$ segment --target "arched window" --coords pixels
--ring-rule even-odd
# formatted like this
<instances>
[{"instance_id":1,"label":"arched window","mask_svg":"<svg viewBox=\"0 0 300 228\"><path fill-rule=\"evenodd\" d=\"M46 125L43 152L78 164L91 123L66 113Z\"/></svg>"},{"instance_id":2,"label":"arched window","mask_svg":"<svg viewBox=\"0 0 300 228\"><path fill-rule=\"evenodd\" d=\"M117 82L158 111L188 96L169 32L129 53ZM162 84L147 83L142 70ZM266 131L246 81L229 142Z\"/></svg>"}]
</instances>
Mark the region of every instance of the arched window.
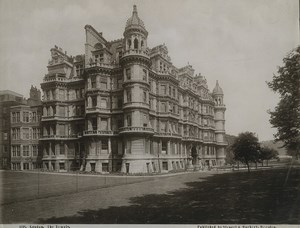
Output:
<instances>
[{"instance_id":1,"label":"arched window","mask_svg":"<svg viewBox=\"0 0 300 228\"><path fill-rule=\"evenodd\" d=\"M131 47L131 39L128 39L128 49L132 48Z\"/></svg>"},{"instance_id":2,"label":"arched window","mask_svg":"<svg viewBox=\"0 0 300 228\"><path fill-rule=\"evenodd\" d=\"M141 44L141 48L145 47L144 46L144 41L142 39Z\"/></svg>"},{"instance_id":3,"label":"arched window","mask_svg":"<svg viewBox=\"0 0 300 228\"><path fill-rule=\"evenodd\" d=\"M138 49L138 39L136 37L134 40L134 49Z\"/></svg>"}]
</instances>

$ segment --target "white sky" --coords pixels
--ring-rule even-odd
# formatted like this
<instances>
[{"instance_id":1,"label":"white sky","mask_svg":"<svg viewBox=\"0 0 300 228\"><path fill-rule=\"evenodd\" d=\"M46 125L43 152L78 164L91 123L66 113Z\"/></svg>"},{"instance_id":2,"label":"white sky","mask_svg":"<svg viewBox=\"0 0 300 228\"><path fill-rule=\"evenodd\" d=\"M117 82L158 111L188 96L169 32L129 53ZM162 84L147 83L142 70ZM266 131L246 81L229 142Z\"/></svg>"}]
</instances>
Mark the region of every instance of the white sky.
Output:
<instances>
[{"instance_id":1,"label":"white sky","mask_svg":"<svg viewBox=\"0 0 300 228\"><path fill-rule=\"evenodd\" d=\"M123 36L126 20L132 15L132 5L137 4L139 16L144 22L149 33L148 44L149 48L163 43L167 45L173 64L179 68L189 63L195 68L196 72L206 76L210 90L214 88L217 79L225 94L224 100L227 107L226 116L226 131L230 134L237 134L244 131L256 132L261 140L272 139L275 132L269 123L269 116L266 111L274 108L278 101L278 96L269 90L265 82L270 80L287 53L298 45L298 0L290 0L286 1L278 0L200 0L101 0L80 1L52 0L0 0L0 89L9 89L20 93L28 97L31 84L39 87L43 77L47 72L46 66L50 55L50 49L56 45L63 48L71 55L83 54L85 39L84 25L89 24L102 33L107 40L119 39Z\"/></svg>"}]
</instances>

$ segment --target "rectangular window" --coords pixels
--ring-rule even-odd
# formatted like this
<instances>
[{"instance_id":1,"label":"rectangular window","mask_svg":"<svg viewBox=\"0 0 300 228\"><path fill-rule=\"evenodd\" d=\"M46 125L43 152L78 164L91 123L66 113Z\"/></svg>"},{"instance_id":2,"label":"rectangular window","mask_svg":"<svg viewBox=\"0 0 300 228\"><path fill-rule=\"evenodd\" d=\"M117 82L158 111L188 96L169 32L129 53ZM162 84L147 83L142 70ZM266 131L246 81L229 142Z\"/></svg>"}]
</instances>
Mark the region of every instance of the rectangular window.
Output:
<instances>
[{"instance_id":1,"label":"rectangular window","mask_svg":"<svg viewBox=\"0 0 300 228\"><path fill-rule=\"evenodd\" d=\"M16 112L16 122L20 122L20 112Z\"/></svg>"},{"instance_id":2,"label":"rectangular window","mask_svg":"<svg viewBox=\"0 0 300 228\"><path fill-rule=\"evenodd\" d=\"M101 98L100 107L103 108L107 108L107 99L103 98Z\"/></svg>"},{"instance_id":3,"label":"rectangular window","mask_svg":"<svg viewBox=\"0 0 300 228\"><path fill-rule=\"evenodd\" d=\"M65 91L63 89L59 89L59 99L60 101L64 101L65 99Z\"/></svg>"},{"instance_id":4,"label":"rectangular window","mask_svg":"<svg viewBox=\"0 0 300 228\"><path fill-rule=\"evenodd\" d=\"M164 170L168 170L168 162L162 162L162 169Z\"/></svg>"},{"instance_id":5,"label":"rectangular window","mask_svg":"<svg viewBox=\"0 0 300 228\"><path fill-rule=\"evenodd\" d=\"M15 146L16 148L16 156L21 156L20 149L20 145Z\"/></svg>"},{"instance_id":6,"label":"rectangular window","mask_svg":"<svg viewBox=\"0 0 300 228\"><path fill-rule=\"evenodd\" d=\"M127 102L131 102L131 91L129 90L127 90Z\"/></svg>"},{"instance_id":7,"label":"rectangular window","mask_svg":"<svg viewBox=\"0 0 300 228\"><path fill-rule=\"evenodd\" d=\"M109 172L109 168L108 163L102 163L102 172Z\"/></svg>"},{"instance_id":8,"label":"rectangular window","mask_svg":"<svg viewBox=\"0 0 300 228\"><path fill-rule=\"evenodd\" d=\"M148 126L148 119L146 114L144 114L143 117L143 126L146 127Z\"/></svg>"},{"instance_id":9,"label":"rectangular window","mask_svg":"<svg viewBox=\"0 0 300 228\"><path fill-rule=\"evenodd\" d=\"M117 82L117 87L118 89L122 88L122 79L119 79Z\"/></svg>"},{"instance_id":10,"label":"rectangular window","mask_svg":"<svg viewBox=\"0 0 300 228\"><path fill-rule=\"evenodd\" d=\"M37 122L37 114L38 113L34 112L32 114L32 122Z\"/></svg>"},{"instance_id":11,"label":"rectangular window","mask_svg":"<svg viewBox=\"0 0 300 228\"><path fill-rule=\"evenodd\" d=\"M40 137L40 129L38 128L36 128L36 139L39 139Z\"/></svg>"},{"instance_id":12,"label":"rectangular window","mask_svg":"<svg viewBox=\"0 0 300 228\"><path fill-rule=\"evenodd\" d=\"M33 139L37 139L37 128L33 128L32 130L33 134L32 137Z\"/></svg>"},{"instance_id":13,"label":"rectangular window","mask_svg":"<svg viewBox=\"0 0 300 228\"><path fill-rule=\"evenodd\" d=\"M143 93L143 102L146 103L147 103L147 94L145 90Z\"/></svg>"},{"instance_id":14,"label":"rectangular window","mask_svg":"<svg viewBox=\"0 0 300 228\"><path fill-rule=\"evenodd\" d=\"M118 98L117 105L118 108L122 108L122 98Z\"/></svg>"},{"instance_id":15,"label":"rectangular window","mask_svg":"<svg viewBox=\"0 0 300 228\"><path fill-rule=\"evenodd\" d=\"M61 170L65 170L65 163L64 162L60 162L59 165L59 169Z\"/></svg>"},{"instance_id":16,"label":"rectangular window","mask_svg":"<svg viewBox=\"0 0 300 228\"><path fill-rule=\"evenodd\" d=\"M107 90L107 78L101 78L100 85L100 89L105 90Z\"/></svg>"},{"instance_id":17,"label":"rectangular window","mask_svg":"<svg viewBox=\"0 0 300 228\"><path fill-rule=\"evenodd\" d=\"M93 130L97 130L97 118L93 118L91 119L92 125Z\"/></svg>"},{"instance_id":18,"label":"rectangular window","mask_svg":"<svg viewBox=\"0 0 300 228\"><path fill-rule=\"evenodd\" d=\"M160 131L162 132L166 132L166 122L165 121L161 121L160 124Z\"/></svg>"},{"instance_id":19,"label":"rectangular window","mask_svg":"<svg viewBox=\"0 0 300 228\"><path fill-rule=\"evenodd\" d=\"M17 155L16 150L16 146L11 146L11 149L12 157L16 157Z\"/></svg>"},{"instance_id":20,"label":"rectangular window","mask_svg":"<svg viewBox=\"0 0 300 228\"><path fill-rule=\"evenodd\" d=\"M165 95L166 93L166 86L165 85L161 85L161 94Z\"/></svg>"},{"instance_id":21,"label":"rectangular window","mask_svg":"<svg viewBox=\"0 0 300 228\"><path fill-rule=\"evenodd\" d=\"M58 115L61 117L65 117L65 107L61 106L58 106L58 113L59 111Z\"/></svg>"},{"instance_id":22,"label":"rectangular window","mask_svg":"<svg viewBox=\"0 0 300 228\"><path fill-rule=\"evenodd\" d=\"M126 71L126 79L129 80L131 79L131 68L127 68Z\"/></svg>"},{"instance_id":23,"label":"rectangular window","mask_svg":"<svg viewBox=\"0 0 300 228\"><path fill-rule=\"evenodd\" d=\"M96 107L97 105L97 97L92 97L92 107Z\"/></svg>"},{"instance_id":24,"label":"rectangular window","mask_svg":"<svg viewBox=\"0 0 300 228\"><path fill-rule=\"evenodd\" d=\"M143 69L143 80L146 81L147 81L147 70Z\"/></svg>"},{"instance_id":25,"label":"rectangular window","mask_svg":"<svg viewBox=\"0 0 300 228\"><path fill-rule=\"evenodd\" d=\"M94 76L92 77L91 78L91 88L96 88L96 77Z\"/></svg>"},{"instance_id":26,"label":"rectangular window","mask_svg":"<svg viewBox=\"0 0 300 228\"><path fill-rule=\"evenodd\" d=\"M23 156L29 156L29 145L23 145Z\"/></svg>"},{"instance_id":27,"label":"rectangular window","mask_svg":"<svg viewBox=\"0 0 300 228\"><path fill-rule=\"evenodd\" d=\"M32 154L33 156L37 156L38 154L38 145L32 145Z\"/></svg>"},{"instance_id":28,"label":"rectangular window","mask_svg":"<svg viewBox=\"0 0 300 228\"><path fill-rule=\"evenodd\" d=\"M23 163L23 170L29 170L29 163Z\"/></svg>"},{"instance_id":29,"label":"rectangular window","mask_svg":"<svg viewBox=\"0 0 300 228\"><path fill-rule=\"evenodd\" d=\"M103 150L107 150L108 148L108 140L102 140L101 143L101 149Z\"/></svg>"},{"instance_id":30,"label":"rectangular window","mask_svg":"<svg viewBox=\"0 0 300 228\"><path fill-rule=\"evenodd\" d=\"M127 115L127 126L131 126L131 115Z\"/></svg>"},{"instance_id":31,"label":"rectangular window","mask_svg":"<svg viewBox=\"0 0 300 228\"><path fill-rule=\"evenodd\" d=\"M117 124L118 128L119 128L123 127L123 123L122 119L118 119Z\"/></svg>"},{"instance_id":32,"label":"rectangular window","mask_svg":"<svg viewBox=\"0 0 300 228\"><path fill-rule=\"evenodd\" d=\"M23 112L23 121L24 123L28 123L29 121L29 112Z\"/></svg>"},{"instance_id":33,"label":"rectangular window","mask_svg":"<svg viewBox=\"0 0 300 228\"><path fill-rule=\"evenodd\" d=\"M167 143L168 142L164 141L162 143L162 153L166 154L167 152Z\"/></svg>"},{"instance_id":34,"label":"rectangular window","mask_svg":"<svg viewBox=\"0 0 300 228\"><path fill-rule=\"evenodd\" d=\"M29 135L29 128L24 128L22 129L23 133L23 140L28 140L30 138Z\"/></svg>"},{"instance_id":35,"label":"rectangular window","mask_svg":"<svg viewBox=\"0 0 300 228\"><path fill-rule=\"evenodd\" d=\"M102 53L100 53L99 56L99 61L102 62L104 61L104 58Z\"/></svg>"},{"instance_id":36,"label":"rectangular window","mask_svg":"<svg viewBox=\"0 0 300 228\"><path fill-rule=\"evenodd\" d=\"M161 103L161 112L166 112L167 111L166 108L166 103Z\"/></svg>"},{"instance_id":37,"label":"rectangular window","mask_svg":"<svg viewBox=\"0 0 300 228\"><path fill-rule=\"evenodd\" d=\"M63 124L58 124L58 135L61 136L65 136L65 132L66 126Z\"/></svg>"},{"instance_id":38,"label":"rectangular window","mask_svg":"<svg viewBox=\"0 0 300 228\"><path fill-rule=\"evenodd\" d=\"M14 123L16 122L16 113L14 112L12 112L12 121L11 119L12 123Z\"/></svg>"},{"instance_id":39,"label":"rectangular window","mask_svg":"<svg viewBox=\"0 0 300 228\"><path fill-rule=\"evenodd\" d=\"M62 142L62 144L60 144L60 155L64 155L65 153L65 146Z\"/></svg>"},{"instance_id":40,"label":"rectangular window","mask_svg":"<svg viewBox=\"0 0 300 228\"><path fill-rule=\"evenodd\" d=\"M108 119L106 118L101 118L101 121L100 130L108 130Z\"/></svg>"}]
</instances>

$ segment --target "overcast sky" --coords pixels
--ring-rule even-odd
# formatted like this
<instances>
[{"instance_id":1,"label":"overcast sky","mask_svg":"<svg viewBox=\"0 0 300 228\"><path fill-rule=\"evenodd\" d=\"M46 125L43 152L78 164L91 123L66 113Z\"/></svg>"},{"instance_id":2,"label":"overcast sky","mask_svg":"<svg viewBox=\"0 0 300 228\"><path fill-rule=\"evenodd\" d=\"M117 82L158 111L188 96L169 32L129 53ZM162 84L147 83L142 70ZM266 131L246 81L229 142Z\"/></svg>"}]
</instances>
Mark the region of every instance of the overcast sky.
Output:
<instances>
[{"instance_id":1,"label":"overcast sky","mask_svg":"<svg viewBox=\"0 0 300 228\"><path fill-rule=\"evenodd\" d=\"M84 26L89 24L102 33L107 40L119 39L123 36L126 20L132 13L132 5L137 4L139 17L143 20L149 33L148 44L150 48L163 43L167 45L173 64L178 67L184 66L189 62L194 68L196 72L206 76L210 90L213 90L217 79L224 92L224 100L227 107L226 116L226 133L236 135L241 132L248 131L256 132L261 140L273 139L274 130L269 123L268 109L273 109L278 101L278 96L269 90L265 82L270 80L287 53L298 45L298 0L269 0L265 1L249 0L154 0L148 1L134 0L57 1L23 0L0 0L0 70L0 90L7 89L19 92L28 98L30 86L34 85L39 87L43 77L47 72L47 63L50 58L50 49L56 45L61 47L71 55L84 54L85 35Z\"/></svg>"}]
</instances>

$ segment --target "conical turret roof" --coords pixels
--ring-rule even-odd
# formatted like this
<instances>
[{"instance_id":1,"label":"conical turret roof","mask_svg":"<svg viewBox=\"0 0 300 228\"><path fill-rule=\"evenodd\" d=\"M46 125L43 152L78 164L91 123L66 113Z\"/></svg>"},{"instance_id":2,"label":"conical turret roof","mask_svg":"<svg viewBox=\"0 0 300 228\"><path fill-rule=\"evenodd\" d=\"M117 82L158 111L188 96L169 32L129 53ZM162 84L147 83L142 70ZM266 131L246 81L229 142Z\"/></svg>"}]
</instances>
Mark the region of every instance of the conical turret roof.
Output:
<instances>
[{"instance_id":1,"label":"conical turret roof","mask_svg":"<svg viewBox=\"0 0 300 228\"><path fill-rule=\"evenodd\" d=\"M223 95L223 91L221 87L219 86L218 79L216 82L216 85L214 89L213 90L213 95Z\"/></svg>"},{"instance_id":2,"label":"conical turret roof","mask_svg":"<svg viewBox=\"0 0 300 228\"><path fill-rule=\"evenodd\" d=\"M138 16L137 7L138 6L134 5L133 8L132 16L127 20L126 24L125 31L131 28L138 28L142 30L147 34L147 32L145 28L144 23Z\"/></svg>"}]
</instances>

